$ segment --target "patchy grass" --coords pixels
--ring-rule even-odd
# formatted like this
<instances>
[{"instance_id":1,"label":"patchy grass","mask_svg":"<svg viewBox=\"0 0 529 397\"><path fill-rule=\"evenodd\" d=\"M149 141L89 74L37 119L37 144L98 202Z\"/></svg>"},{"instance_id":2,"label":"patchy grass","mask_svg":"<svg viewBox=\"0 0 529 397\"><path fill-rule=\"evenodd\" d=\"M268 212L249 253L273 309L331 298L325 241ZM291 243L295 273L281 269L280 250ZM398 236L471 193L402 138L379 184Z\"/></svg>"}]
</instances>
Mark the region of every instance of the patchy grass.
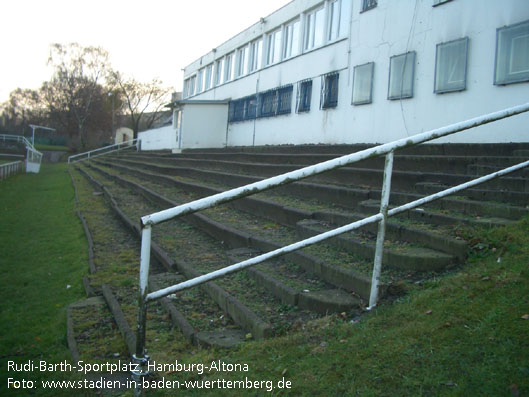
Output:
<instances>
[{"instance_id":1,"label":"patchy grass","mask_svg":"<svg viewBox=\"0 0 529 397\"><path fill-rule=\"evenodd\" d=\"M406 286L407 295L382 305L356 322L345 321L339 316L329 316L292 329L285 336L263 341L251 341L234 350L198 349L191 346L176 352L168 350L167 361L210 365L218 360L224 363L248 365L248 371L207 370L203 373L160 371L155 379L187 381L270 381L275 388L282 379L292 382L290 389L272 391L270 395L385 395L390 396L425 395L529 395L529 319L529 233L529 217L515 224L500 228L464 230L472 250L466 264L449 273ZM2 182L0 198L3 225L11 225L0 230L1 263L4 274L0 282L6 301L0 315L4 325L0 333L2 358L0 365L5 383L9 375L20 380L24 375L6 373L8 359L23 363L29 360L45 360L56 363L69 358L65 343L65 308L68 303L82 297L81 277L87 270L86 244L81 226L73 211L73 191L64 166L44 166L40 175L19 175ZM175 335L162 332L159 337L153 324L147 333L147 345L174 344ZM211 389L209 395L258 395L267 390L264 382L261 389ZM67 378L72 374L30 373L26 379ZM177 390L150 391L149 395L176 395ZM193 391L187 390L184 395L207 395L205 388ZM126 261L134 253L122 250L121 259ZM94 318L86 318L88 326ZM71 390L63 395L73 395Z\"/></svg>"}]
</instances>

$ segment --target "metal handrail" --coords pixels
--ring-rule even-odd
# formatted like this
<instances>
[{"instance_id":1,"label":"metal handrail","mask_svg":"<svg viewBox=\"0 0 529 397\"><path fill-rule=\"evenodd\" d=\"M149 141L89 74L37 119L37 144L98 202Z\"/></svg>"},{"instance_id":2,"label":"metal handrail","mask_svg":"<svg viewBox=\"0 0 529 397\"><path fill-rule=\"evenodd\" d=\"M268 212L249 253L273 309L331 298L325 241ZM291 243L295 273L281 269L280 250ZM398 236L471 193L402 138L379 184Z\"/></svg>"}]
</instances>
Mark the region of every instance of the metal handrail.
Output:
<instances>
[{"instance_id":1,"label":"metal handrail","mask_svg":"<svg viewBox=\"0 0 529 397\"><path fill-rule=\"evenodd\" d=\"M9 140L23 143L26 147L26 162L25 160L26 168L26 172L38 173L40 171L40 167L42 160L43 154L36 150L32 143L25 137L20 135L4 134L0 134L0 138L4 141Z\"/></svg>"},{"instance_id":2,"label":"metal handrail","mask_svg":"<svg viewBox=\"0 0 529 397\"><path fill-rule=\"evenodd\" d=\"M123 142L116 144L110 145L89 151L74 155L68 156L68 164L74 163L94 158L132 148L137 148L135 149L139 151L141 139L135 138L134 139ZM86 158L80 158L84 156ZM103 151L103 153L98 153Z\"/></svg>"},{"instance_id":3,"label":"metal handrail","mask_svg":"<svg viewBox=\"0 0 529 397\"><path fill-rule=\"evenodd\" d=\"M379 222L370 295L369 309L375 308L378 297L378 287L382 260L386 221L389 217L416 207L529 166L529 161L508 168L389 210L388 206L390 193L394 151L443 137L529 111L529 103L513 107L398 140L303 168L181 205L141 217L142 233L139 284L140 289L136 346L136 353L132 356L133 360L140 368L132 373L137 386L136 393L141 393L141 378L147 374L146 370L149 357L145 353L145 340L147 303L178 291L190 288L241 270L278 256L286 254L375 222ZM386 154L380 212L369 217L238 263L151 293L147 293L150 262L152 227L159 223L208 208L313 176L363 160Z\"/></svg>"}]
</instances>

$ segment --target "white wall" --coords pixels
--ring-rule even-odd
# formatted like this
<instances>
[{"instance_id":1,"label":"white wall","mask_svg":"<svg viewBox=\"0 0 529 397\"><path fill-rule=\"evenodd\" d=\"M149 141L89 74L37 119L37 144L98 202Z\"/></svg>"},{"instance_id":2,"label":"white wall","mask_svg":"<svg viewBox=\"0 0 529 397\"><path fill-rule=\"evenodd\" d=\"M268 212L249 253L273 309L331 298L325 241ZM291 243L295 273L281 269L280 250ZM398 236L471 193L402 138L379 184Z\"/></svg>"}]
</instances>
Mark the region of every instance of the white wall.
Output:
<instances>
[{"instance_id":1,"label":"white wall","mask_svg":"<svg viewBox=\"0 0 529 397\"><path fill-rule=\"evenodd\" d=\"M144 131L138 133L138 137L141 141L141 150L154 150L173 149L177 148L177 136L176 131L171 124L170 126L163 127Z\"/></svg>"},{"instance_id":2,"label":"white wall","mask_svg":"<svg viewBox=\"0 0 529 397\"><path fill-rule=\"evenodd\" d=\"M228 102L223 103L186 103L182 105L182 113L180 138L181 143L178 147L179 149L198 148L203 148L207 147L214 148L221 148L226 146L226 134L228 115Z\"/></svg>"},{"instance_id":3,"label":"white wall","mask_svg":"<svg viewBox=\"0 0 529 397\"><path fill-rule=\"evenodd\" d=\"M307 143L383 143L529 101L529 82L499 86L493 84L497 28L529 20L529 3L525 0L498 1L494 0L453 0L432 8L433 0L379 0L376 8L360 13L362 0L353 0L350 31L347 38L324 46L196 95L191 99L235 99L308 78L313 78L311 110L307 113L296 114L294 101L291 114L232 123L228 127L228 145L300 144ZM469 45L466 87L464 91L442 94L434 94L435 54L437 44L465 37L469 37ZM185 68L185 79L208 63L237 48L245 42L274 28L273 23L282 24L318 2L310 0L295 0L265 19L267 25L257 24L219 46L215 53L211 52ZM438 142L529 142L529 114L510 119L445 138ZM407 51L416 51L413 98L391 101L387 99L389 68L389 58ZM353 67L367 62L374 62L373 101L370 105L351 106ZM340 69L338 106L332 109L320 110L320 75ZM297 95L294 87L293 102Z\"/></svg>"}]
</instances>

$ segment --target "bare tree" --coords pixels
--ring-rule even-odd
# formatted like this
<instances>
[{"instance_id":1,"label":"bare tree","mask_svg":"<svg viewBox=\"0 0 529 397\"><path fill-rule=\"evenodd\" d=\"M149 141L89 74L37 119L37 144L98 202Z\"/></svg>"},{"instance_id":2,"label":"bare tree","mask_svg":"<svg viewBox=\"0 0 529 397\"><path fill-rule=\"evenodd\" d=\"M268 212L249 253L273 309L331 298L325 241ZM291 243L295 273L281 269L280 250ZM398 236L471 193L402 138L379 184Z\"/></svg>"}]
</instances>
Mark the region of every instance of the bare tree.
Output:
<instances>
[{"instance_id":1,"label":"bare tree","mask_svg":"<svg viewBox=\"0 0 529 397\"><path fill-rule=\"evenodd\" d=\"M10 93L8 100L0 105L0 109L2 120L2 126L6 131L23 133L26 126L31 123L40 124L45 117L45 112L41 105L39 92L34 90L17 88Z\"/></svg>"},{"instance_id":2,"label":"bare tree","mask_svg":"<svg viewBox=\"0 0 529 397\"><path fill-rule=\"evenodd\" d=\"M50 112L61 115L62 124L71 125L69 121L74 120L76 125L76 134L82 148L86 147L87 139L85 127L90 116L91 116L96 98L101 91L101 87L110 72L108 54L103 48L90 46L84 47L76 43L71 43L67 45L59 44L52 44L48 63L55 70L51 81L43 84L44 97Z\"/></svg>"},{"instance_id":3,"label":"bare tree","mask_svg":"<svg viewBox=\"0 0 529 397\"><path fill-rule=\"evenodd\" d=\"M154 78L151 82L143 83L131 78L125 78L118 72L114 72L113 77L114 83L118 90L121 96L125 113L129 115L134 138L137 138L140 126L140 122L147 128L151 128L156 120L159 112L168 102L168 98L173 89L169 88L164 88L161 81Z\"/></svg>"}]
</instances>

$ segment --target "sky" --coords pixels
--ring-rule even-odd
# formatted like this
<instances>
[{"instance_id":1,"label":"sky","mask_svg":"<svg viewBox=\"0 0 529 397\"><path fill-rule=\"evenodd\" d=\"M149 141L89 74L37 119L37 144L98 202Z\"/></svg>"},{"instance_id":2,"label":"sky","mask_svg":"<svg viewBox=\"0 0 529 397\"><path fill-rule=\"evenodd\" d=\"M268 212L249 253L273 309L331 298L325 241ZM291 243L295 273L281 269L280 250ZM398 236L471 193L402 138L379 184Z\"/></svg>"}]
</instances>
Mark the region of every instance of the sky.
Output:
<instances>
[{"instance_id":1,"label":"sky","mask_svg":"<svg viewBox=\"0 0 529 397\"><path fill-rule=\"evenodd\" d=\"M46 64L49 54L50 44L77 42L85 46L100 46L108 51L113 68L140 81L149 81L155 78L161 79L165 86L174 87L176 91L181 91L184 67L243 30L291 1L289 0L95 0L88 1L67 0L9 0L0 2L0 14L2 18L0 25L0 51L2 58L0 65L0 102L7 100L10 92L17 88L38 89L43 82L50 79L52 71Z\"/></svg>"}]
</instances>

